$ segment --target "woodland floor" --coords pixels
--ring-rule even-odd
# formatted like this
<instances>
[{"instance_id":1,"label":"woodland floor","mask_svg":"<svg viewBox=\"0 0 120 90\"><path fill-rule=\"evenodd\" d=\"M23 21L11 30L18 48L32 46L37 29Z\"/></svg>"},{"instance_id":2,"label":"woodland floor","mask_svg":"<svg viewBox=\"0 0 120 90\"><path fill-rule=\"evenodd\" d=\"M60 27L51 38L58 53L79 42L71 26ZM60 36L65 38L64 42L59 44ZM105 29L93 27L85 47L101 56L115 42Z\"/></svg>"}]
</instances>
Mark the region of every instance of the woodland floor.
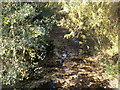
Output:
<instances>
[{"instance_id":1,"label":"woodland floor","mask_svg":"<svg viewBox=\"0 0 120 90\"><path fill-rule=\"evenodd\" d=\"M72 60L71 61L67 61L67 59L63 64L63 66L59 67L46 68L44 71L45 72L47 72L44 76L43 78L35 80L35 79L20 83L14 87L17 88L17 90L119 90L118 87L118 79L116 78L109 78L110 75L105 72L105 66L100 64L98 60L95 58L86 58L77 60L79 59L75 57L70 59ZM7 89L2 89L5 90L9 90ZM43 83L43 84L40 83L44 82ZM12 90L11 88L10 90Z\"/></svg>"},{"instance_id":2,"label":"woodland floor","mask_svg":"<svg viewBox=\"0 0 120 90\"><path fill-rule=\"evenodd\" d=\"M68 62L69 61L64 62L63 65L64 68L56 68L56 71L54 75L57 77L57 81L61 86L63 88L67 90L76 90L74 89L79 90L84 89L91 88L91 90L96 90L100 89L99 90L107 88L105 89L109 90L113 90L109 88L117 88L117 83L118 83L117 79L111 80L113 79L106 79L107 76L104 75L107 75L104 70L105 66L101 65L100 64L98 60L91 58L84 58L83 60L79 60L74 58L73 60ZM112 83L113 82L115 83Z\"/></svg>"}]
</instances>

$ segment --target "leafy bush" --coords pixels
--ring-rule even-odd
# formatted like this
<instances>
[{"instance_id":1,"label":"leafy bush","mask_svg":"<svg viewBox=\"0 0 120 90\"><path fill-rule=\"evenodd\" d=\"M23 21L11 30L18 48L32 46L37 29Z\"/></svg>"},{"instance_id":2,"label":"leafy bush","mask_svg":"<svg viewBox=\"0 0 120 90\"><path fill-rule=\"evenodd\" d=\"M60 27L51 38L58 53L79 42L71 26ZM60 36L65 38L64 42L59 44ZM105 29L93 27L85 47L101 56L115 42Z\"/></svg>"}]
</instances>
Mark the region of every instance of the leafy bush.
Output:
<instances>
[{"instance_id":1,"label":"leafy bush","mask_svg":"<svg viewBox=\"0 0 120 90\"><path fill-rule=\"evenodd\" d=\"M66 17L62 18L62 19L58 25L61 26L68 28L70 32L69 34L65 35L65 38L69 38L74 37L80 38L80 42L79 42L84 49L86 46L86 50L82 49L84 53L87 49L87 52L91 53L93 55L97 52L107 53L111 55L112 55L118 52L118 20L119 16L114 17L114 15L116 15L118 9L119 3L115 4L116 3L102 2L87 2L81 3L73 2L69 3L66 2L62 3L63 10L59 13L63 13L66 14Z\"/></svg>"},{"instance_id":2,"label":"leafy bush","mask_svg":"<svg viewBox=\"0 0 120 90\"><path fill-rule=\"evenodd\" d=\"M55 22L55 16L53 12L52 13L50 17L44 16L45 12L47 12L43 9L51 9L51 7L49 3L27 3L21 2L11 3L7 2L9 3L4 3L2 4L3 8L2 12L3 18L3 23L2 25L3 27L1 31L2 31L2 33L1 37L2 37L0 46L1 51L1 55L3 66L2 73L3 71L2 79L3 77L3 84L13 84L17 81L30 78L31 70L35 72L36 68L42 68L39 65L38 61L35 60L39 59L37 60L43 60L46 56L46 49L49 44L48 42L49 32L52 28L52 26ZM40 18L35 18L37 15L35 14L40 12L43 12L42 17L44 18L38 19Z\"/></svg>"}]
</instances>

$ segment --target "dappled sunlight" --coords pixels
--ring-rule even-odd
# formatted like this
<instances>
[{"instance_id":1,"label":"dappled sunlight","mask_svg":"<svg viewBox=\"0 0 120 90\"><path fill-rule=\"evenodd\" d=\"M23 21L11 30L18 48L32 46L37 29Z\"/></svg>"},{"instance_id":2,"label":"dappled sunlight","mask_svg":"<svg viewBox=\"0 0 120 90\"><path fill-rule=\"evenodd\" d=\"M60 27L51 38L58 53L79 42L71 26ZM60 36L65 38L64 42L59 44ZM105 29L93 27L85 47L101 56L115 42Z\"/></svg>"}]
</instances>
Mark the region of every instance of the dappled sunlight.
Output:
<instances>
[{"instance_id":1,"label":"dappled sunlight","mask_svg":"<svg viewBox=\"0 0 120 90\"><path fill-rule=\"evenodd\" d=\"M119 59L120 55L118 48L119 44L118 38L119 28L118 30L119 25L120 13L120 2L116 3L110 2L93 2L79 3L73 2L69 3L65 2L56 3L52 2L2 2L2 12L3 20L1 32L0 37L1 37L0 42L0 67L1 65L0 77L2 80L2 90L63 90L83 90L81 89L90 90L113 90L119 88L118 85L119 81L120 63Z\"/></svg>"},{"instance_id":2,"label":"dappled sunlight","mask_svg":"<svg viewBox=\"0 0 120 90\"><path fill-rule=\"evenodd\" d=\"M110 87L109 80L110 79L103 78L105 77L101 74L105 72L102 70L104 70L102 66L101 67L100 69L100 65L94 61L90 60L89 58L85 58L85 60L83 57L83 60L77 62L77 63L74 61L65 61L63 65L67 67L63 69L57 69L57 72L53 75L55 76L58 83L62 85L60 86L65 89L65 88L67 89L68 88L72 89L77 88L81 89L84 88L111 88L111 85ZM116 88L117 87L112 87L112 88ZM56 77L56 75L58 76L60 77Z\"/></svg>"}]
</instances>

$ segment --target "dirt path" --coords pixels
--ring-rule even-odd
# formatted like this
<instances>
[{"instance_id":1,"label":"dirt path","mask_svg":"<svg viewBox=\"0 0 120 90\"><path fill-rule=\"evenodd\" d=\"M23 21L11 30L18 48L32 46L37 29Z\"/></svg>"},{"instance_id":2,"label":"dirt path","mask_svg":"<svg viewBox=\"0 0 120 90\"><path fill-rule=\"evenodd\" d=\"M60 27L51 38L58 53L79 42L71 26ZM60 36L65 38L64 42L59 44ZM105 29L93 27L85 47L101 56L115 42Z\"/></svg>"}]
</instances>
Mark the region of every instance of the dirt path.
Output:
<instances>
[{"instance_id":1,"label":"dirt path","mask_svg":"<svg viewBox=\"0 0 120 90\"><path fill-rule=\"evenodd\" d=\"M75 57L73 61L69 61L69 62L67 61L63 63L64 68L56 68L57 72L53 75L58 79L56 79L59 84L61 84L61 87L65 89L73 90L78 89L76 90L80 90L84 88L91 88L96 90L104 88L110 88L109 81L108 79L104 79L102 75L103 72L104 74L104 69L101 67L100 66L98 63L98 61L95 61L94 59L94 61L89 58L86 58L82 60L79 60L78 59L79 58L76 58ZM76 59L77 59L77 60L76 62L75 60Z\"/></svg>"},{"instance_id":2,"label":"dirt path","mask_svg":"<svg viewBox=\"0 0 120 90\"><path fill-rule=\"evenodd\" d=\"M72 38L70 39L65 39L64 36L67 32L68 33L66 29L61 28L57 27L55 27L53 31L51 33L51 39L53 40L56 47L54 48L59 49L58 47L63 47L65 48L61 50L64 51L67 47L68 52L65 54L71 53L69 52L73 53L67 57L64 62L61 68L55 68L56 72L52 75L56 78L57 82L58 83L60 84L60 88L70 90L81 90L83 88L92 88L92 89L94 88L98 88L94 90L96 90L106 88L110 90L110 88L113 86L110 86L109 79L105 79L103 75L104 71L104 66L101 66L98 60L97 60L93 58L84 58L81 53L80 55L79 51L79 44L77 44L74 42L73 42Z\"/></svg>"}]
</instances>

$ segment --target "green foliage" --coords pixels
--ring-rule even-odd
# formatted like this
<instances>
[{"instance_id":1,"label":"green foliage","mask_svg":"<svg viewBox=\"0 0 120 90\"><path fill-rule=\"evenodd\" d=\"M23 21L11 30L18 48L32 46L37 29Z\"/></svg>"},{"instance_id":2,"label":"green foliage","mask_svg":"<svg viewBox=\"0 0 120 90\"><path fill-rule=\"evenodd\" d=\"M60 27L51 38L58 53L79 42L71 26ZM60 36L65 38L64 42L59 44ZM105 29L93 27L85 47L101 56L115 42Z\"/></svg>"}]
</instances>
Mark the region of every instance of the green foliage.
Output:
<instances>
[{"instance_id":1,"label":"green foliage","mask_svg":"<svg viewBox=\"0 0 120 90\"><path fill-rule=\"evenodd\" d=\"M102 64L107 68L104 68L106 72L106 74L112 75L112 78L117 78L120 71L119 66L120 62L119 64L119 54L117 54L113 56L112 57L107 55L102 58L101 61L102 59L101 64Z\"/></svg>"},{"instance_id":2,"label":"green foliage","mask_svg":"<svg viewBox=\"0 0 120 90\"><path fill-rule=\"evenodd\" d=\"M114 18L113 17L115 10L118 10L117 4L115 8L114 5L115 7L114 3L104 2L90 2L78 3L74 2L70 3L63 2L62 4L63 10L60 12L63 13L63 12L67 14L67 19L66 17L62 19L58 25L61 26L68 28L70 32L70 34L65 35L65 38L75 37L74 36L78 38L83 38L79 40L81 45L82 43L83 47L87 47L88 51L95 52L96 50L101 52L102 50L103 54L108 48L107 54L108 53L112 55L118 51L116 50L112 52L110 51L117 48L118 46L118 34L117 36L118 30L118 17ZM114 7L114 9L113 11L112 7ZM113 49L110 49L111 48Z\"/></svg>"},{"instance_id":3,"label":"green foliage","mask_svg":"<svg viewBox=\"0 0 120 90\"><path fill-rule=\"evenodd\" d=\"M2 34L1 37L2 37L1 41L2 43L0 44L1 54L3 66L3 71L2 69L3 74L2 76L4 85L5 84L13 84L17 81L22 80L25 78L28 79L30 75L28 75L32 72L30 72L31 68L34 72L35 68L39 68L42 67L38 65L38 60L36 63L35 61L36 59L41 60L43 60L45 57L46 51L47 45L48 47L47 37L49 37L49 30L53 29L52 28L52 26L55 22L55 16L52 11L51 16L51 17L44 16L44 13L41 19L36 19L32 22L31 23L33 16L36 16L36 13L41 12L37 9L39 8L43 13L47 12L43 10L46 8L51 8L50 4L48 3L27 3L17 2L15 3L4 3L2 4L3 8L2 12L3 18L3 22L2 26L3 26L2 30ZM43 6L44 7L39 7L39 6Z\"/></svg>"},{"instance_id":4,"label":"green foliage","mask_svg":"<svg viewBox=\"0 0 120 90\"><path fill-rule=\"evenodd\" d=\"M52 26L56 24L62 27L63 27L67 28L70 32L71 33L65 35L64 37L68 39L69 38L77 37L84 53L88 53L92 55L97 51L97 55L100 52L104 52L101 54L105 55L106 53L112 56L113 55L117 52L118 52L118 27L119 14L114 14L119 8L117 4L106 2L107 3L101 2L93 2L87 3L89 2L79 3L71 3L63 2L59 4L57 3L47 3L49 2L41 3L36 2L32 3L17 2L11 3L13 2L5 2L7 3L2 3L3 9L2 11L3 19L1 34L0 45L0 54L3 67L2 71L1 71L4 75L0 76L3 80L3 84L12 84L16 83L16 82L24 79L28 79L32 77L31 75L34 74L38 74L36 75L41 76L41 72L42 73L46 74L48 72L42 72L44 71L42 66L40 66L41 61L47 56L47 50L50 46L48 42L50 36L49 35L49 31L52 30ZM105 61L104 63L111 71L111 69L109 61ZM112 70L115 70L115 74L118 70L118 68L116 71L117 65L114 65L114 67L112 67ZM51 63L46 61L43 64L47 65ZM116 17L113 16L116 15Z\"/></svg>"}]
</instances>

